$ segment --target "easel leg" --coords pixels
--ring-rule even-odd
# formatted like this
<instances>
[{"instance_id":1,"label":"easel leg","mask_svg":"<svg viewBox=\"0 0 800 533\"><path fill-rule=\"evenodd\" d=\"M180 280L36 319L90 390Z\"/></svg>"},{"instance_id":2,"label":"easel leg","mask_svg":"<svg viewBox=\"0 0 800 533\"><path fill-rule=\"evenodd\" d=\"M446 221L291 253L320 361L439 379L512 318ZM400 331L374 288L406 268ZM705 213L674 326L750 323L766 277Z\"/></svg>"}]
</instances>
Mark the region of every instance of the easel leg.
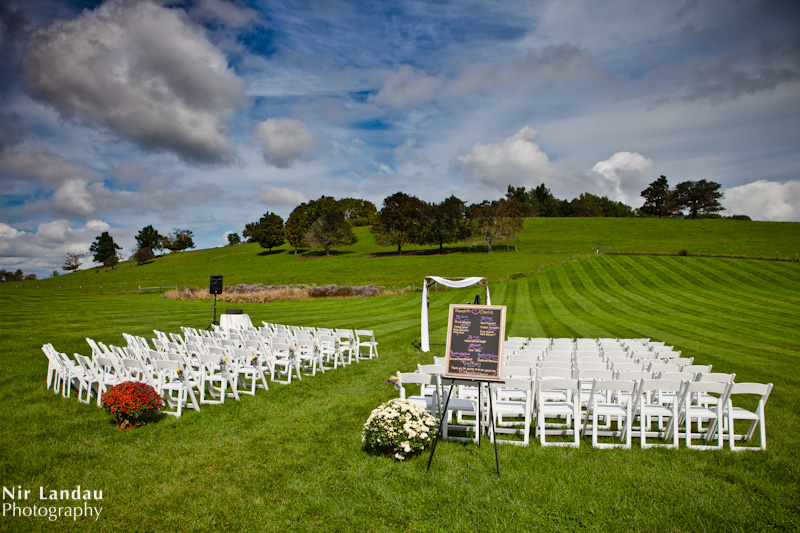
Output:
<instances>
[{"instance_id":1,"label":"easel leg","mask_svg":"<svg viewBox=\"0 0 800 533\"><path fill-rule=\"evenodd\" d=\"M495 431L494 421L492 409L492 403L491 384L488 385L489 391L489 416L491 431L492 439L494 444L494 448L496 464L496 471L499 479L500 475L499 466L499 461L497 449L497 441Z\"/></svg>"},{"instance_id":2,"label":"easel leg","mask_svg":"<svg viewBox=\"0 0 800 533\"><path fill-rule=\"evenodd\" d=\"M427 467L427 471L429 471L435 451L436 445L439 438L441 434L445 418L447 414L447 410L454 386L456 384L452 383L444 407L440 421L438 429L434 437L433 444L431 450Z\"/></svg>"}]
</instances>

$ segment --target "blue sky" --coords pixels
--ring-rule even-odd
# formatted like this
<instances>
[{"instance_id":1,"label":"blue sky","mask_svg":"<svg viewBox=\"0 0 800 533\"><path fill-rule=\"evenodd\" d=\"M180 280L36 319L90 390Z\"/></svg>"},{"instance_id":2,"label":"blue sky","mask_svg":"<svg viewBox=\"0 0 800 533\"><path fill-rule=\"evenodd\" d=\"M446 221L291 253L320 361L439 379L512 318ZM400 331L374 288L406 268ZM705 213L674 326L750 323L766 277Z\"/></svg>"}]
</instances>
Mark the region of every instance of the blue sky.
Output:
<instances>
[{"instance_id":1,"label":"blue sky","mask_svg":"<svg viewBox=\"0 0 800 533\"><path fill-rule=\"evenodd\" d=\"M571 199L586 191L640 207L642 189L663 174L674 184L704 178L723 184L725 214L746 214L757 220L800 221L800 9L796 1L484 1L134 1L5 0L0 6L0 268L47 276L62 266L67 252L85 252L98 234L108 230L129 257L139 230L151 224L164 234L176 228L193 230L198 248L224 245L228 232L237 232L269 210L286 218L298 203L323 196L366 198L376 204L399 190L433 203L453 194L468 202L502 198L508 185L534 187L544 182L557 197Z\"/></svg>"}]
</instances>

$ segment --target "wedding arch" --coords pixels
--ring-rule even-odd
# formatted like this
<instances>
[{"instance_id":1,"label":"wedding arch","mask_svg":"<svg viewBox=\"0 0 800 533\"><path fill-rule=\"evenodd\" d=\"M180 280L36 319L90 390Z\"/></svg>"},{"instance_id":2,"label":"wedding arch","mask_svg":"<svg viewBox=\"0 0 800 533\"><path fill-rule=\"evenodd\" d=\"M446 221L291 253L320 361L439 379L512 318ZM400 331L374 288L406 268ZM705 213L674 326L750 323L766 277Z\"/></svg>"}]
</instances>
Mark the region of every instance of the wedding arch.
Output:
<instances>
[{"instance_id":1,"label":"wedding arch","mask_svg":"<svg viewBox=\"0 0 800 533\"><path fill-rule=\"evenodd\" d=\"M452 288L463 288L478 284L484 287L486 292L485 304L491 305L488 281L482 277L451 278L447 278L435 276L426 276L424 280L422 291L421 324L421 351L426 352L430 352L429 339L428 308L429 303L428 298L428 289L437 283Z\"/></svg>"}]
</instances>

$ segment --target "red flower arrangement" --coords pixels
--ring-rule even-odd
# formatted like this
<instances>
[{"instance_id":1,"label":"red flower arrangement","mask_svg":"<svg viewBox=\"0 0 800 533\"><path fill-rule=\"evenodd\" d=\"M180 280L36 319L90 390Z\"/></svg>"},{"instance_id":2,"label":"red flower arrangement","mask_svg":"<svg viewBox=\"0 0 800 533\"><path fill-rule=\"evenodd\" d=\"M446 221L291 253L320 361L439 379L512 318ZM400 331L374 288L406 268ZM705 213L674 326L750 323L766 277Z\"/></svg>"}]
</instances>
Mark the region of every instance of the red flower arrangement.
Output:
<instances>
[{"instance_id":1,"label":"red flower arrangement","mask_svg":"<svg viewBox=\"0 0 800 533\"><path fill-rule=\"evenodd\" d=\"M102 395L101 403L105 411L114 416L115 421L118 428L136 427L144 422L140 419L147 413L156 411L163 406L163 399L150 385L141 382L127 381L111 387Z\"/></svg>"}]
</instances>

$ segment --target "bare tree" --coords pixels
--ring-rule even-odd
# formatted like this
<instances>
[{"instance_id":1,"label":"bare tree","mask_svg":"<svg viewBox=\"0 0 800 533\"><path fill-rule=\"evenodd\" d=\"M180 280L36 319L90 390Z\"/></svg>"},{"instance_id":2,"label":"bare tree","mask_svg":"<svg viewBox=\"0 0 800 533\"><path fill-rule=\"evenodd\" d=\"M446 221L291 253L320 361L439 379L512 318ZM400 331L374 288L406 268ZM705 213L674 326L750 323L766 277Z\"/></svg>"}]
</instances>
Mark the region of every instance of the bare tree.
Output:
<instances>
[{"instance_id":1,"label":"bare tree","mask_svg":"<svg viewBox=\"0 0 800 533\"><path fill-rule=\"evenodd\" d=\"M81 258L87 254L85 252L81 253L76 253L68 252L64 265L63 264L62 269L68 272L72 271L76 271L81 265Z\"/></svg>"}]
</instances>

